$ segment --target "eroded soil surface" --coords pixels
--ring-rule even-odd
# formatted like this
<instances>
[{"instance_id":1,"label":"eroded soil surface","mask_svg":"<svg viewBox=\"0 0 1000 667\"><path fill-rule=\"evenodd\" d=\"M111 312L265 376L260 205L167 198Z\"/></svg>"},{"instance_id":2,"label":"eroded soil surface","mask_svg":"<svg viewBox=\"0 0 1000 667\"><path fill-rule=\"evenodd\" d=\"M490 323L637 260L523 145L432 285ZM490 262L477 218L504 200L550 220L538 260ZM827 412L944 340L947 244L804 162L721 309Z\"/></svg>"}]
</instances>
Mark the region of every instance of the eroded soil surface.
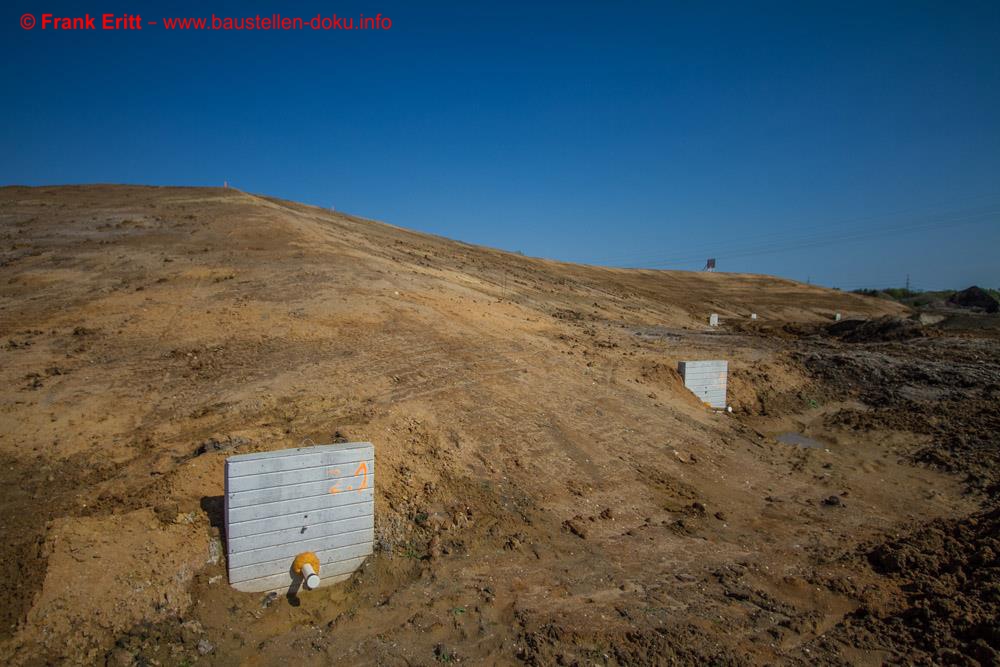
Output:
<instances>
[{"instance_id":1,"label":"eroded soil surface","mask_svg":"<svg viewBox=\"0 0 1000 667\"><path fill-rule=\"evenodd\" d=\"M1000 350L997 316L982 315L927 328L910 321L900 305L762 276L615 270L555 263L462 244L332 212L229 190L97 186L0 189L0 519L5 538L0 557L0 659L11 664L209 664L673 664L998 664L1000 575L997 514ZM350 581L291 598L238 593L227 585L221 538L223 465L227 455L339 440L371 440L377 453L376 553ZM685 390L675 366L684 359L729 359L732 414L710 411ZM803 448L772 437L791 431L823 445ZM712 312L721 315L721 327L706 326Z\"/></svg>"}]
</instances>

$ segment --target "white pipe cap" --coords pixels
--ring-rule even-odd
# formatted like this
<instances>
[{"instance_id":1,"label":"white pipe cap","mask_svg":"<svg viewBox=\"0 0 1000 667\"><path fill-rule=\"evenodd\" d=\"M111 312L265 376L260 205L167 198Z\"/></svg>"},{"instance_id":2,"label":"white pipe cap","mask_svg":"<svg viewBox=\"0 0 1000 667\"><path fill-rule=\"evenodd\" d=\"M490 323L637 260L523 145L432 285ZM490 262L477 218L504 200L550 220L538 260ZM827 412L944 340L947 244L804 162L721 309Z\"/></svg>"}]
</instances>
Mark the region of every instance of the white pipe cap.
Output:
<instances>
[{"instance_id":1,"label":"white pipe cap","mask_svg":"<svg viewBox=\"0 0 1000 667\"><path fill-rule=\"evenodd\" d=\"M320 583L320 578L318 574L316 574L310 564L305 564L302 568L302 574L305 588L308 590L312 590L318 587Z\"/></svg>"}]
</instances>

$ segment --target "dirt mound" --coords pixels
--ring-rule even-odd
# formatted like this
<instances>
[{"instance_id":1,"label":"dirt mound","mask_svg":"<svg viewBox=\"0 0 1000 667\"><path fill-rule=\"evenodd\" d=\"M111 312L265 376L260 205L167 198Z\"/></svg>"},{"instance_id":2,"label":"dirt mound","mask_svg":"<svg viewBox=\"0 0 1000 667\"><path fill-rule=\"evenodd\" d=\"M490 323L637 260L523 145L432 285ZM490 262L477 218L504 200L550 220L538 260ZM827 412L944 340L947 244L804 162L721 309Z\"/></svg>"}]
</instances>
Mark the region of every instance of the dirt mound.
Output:
<instances>
[{"instance_id":1,"label":"dirt mound","mask_svg":"<svg viewBox=\"0 0 1000 667\"><path fill-rule=\"evenodd\" d=\"M873 597L826 634L828 640L840 645L884 654L886 664L1000 665L1000 549L1000 509L992 509L958 520L938 520L907 534L879 545L865 555L872 569L894 585L895 592L888 602Z\"/></svg>"},{"instance_id":2,"label":"dirt mound","mask_svg":"<svg viewBox=\"0 0 1000 667\"><path fill-rule=\"evenodd\" d=\"M826 421L829 427L845 427L862 432L883 428L924 435L930 439L903 454L912 461L963 476L968 487L996 496L1000 486L1000 449L997 445L997 435L1000 431L1000 413L994 408L1000 393L1000 350L993 340L937 336L892 343L863 343L799 353L798 358L831 397L857 397L867 405L866 409L844 409L828 415Z\"/></svg>"},{"instance_id":3,"label":"dirt mound","mask_svg":"<svg viewBox=\"0 0 1000 667\"><path fill-rule=\"evenodd\" d=\"M0 598L5 601L0 607L0 640L9 637L20 622L24 619L43 583L39 573L45 571L47 559L43 545L47 521L75 510L73 494L81 487L98 483L112 473L109 465L76 457L66 461L52 461L39 458L34 461L23 461L0 451L0 485L5 491L0 504L0 524L6 536L0 548Z\"/></svg>"},{"instance_id":4,"label":"dirt mound","mask_svg":"<svg viewBox=\"0 0 1000 667\"><path fill-rule=\"evenodd\" d=\"M926 336L926 333L918 321L888 315L872 320L851 319L842 321L829 325L826 329L829 334L849 343L882 342L906 340Z\"/></svg>"},{"instance_id":5,"label":"dirt mound","mask_svg":"<svg viewBox=\"0 0 1000 667\"><path fill-rule=\"evenodd\" d=\"M971 309L980 310L987 313L997 313L1000 308L1000 302L984 290L976 286L972 286L964 290L957 292L948 299L948 303L952 305Z\"/></svg>"}]
</instances>

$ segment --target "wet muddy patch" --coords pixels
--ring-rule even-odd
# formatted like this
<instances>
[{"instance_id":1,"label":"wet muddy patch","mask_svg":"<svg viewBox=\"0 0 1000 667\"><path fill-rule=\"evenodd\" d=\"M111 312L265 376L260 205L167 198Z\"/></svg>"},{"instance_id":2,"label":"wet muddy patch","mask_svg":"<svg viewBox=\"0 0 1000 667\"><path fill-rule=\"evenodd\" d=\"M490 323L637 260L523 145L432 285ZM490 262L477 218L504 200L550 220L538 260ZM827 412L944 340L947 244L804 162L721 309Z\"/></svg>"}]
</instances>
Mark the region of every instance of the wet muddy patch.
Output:
<instances>
[{"instance_id":1,"label":"wet muddy patch","mask_svg":"<svg viewBox=\"0 0 1000 667\"><path fill-rule=\"evenodd\" d=\"M826 445L815 439L797 432L791 431L783 432L773 436L775 440L784 444L792 445L798 447L810 449L827 449Z\"/></svg>"}]
</instances>

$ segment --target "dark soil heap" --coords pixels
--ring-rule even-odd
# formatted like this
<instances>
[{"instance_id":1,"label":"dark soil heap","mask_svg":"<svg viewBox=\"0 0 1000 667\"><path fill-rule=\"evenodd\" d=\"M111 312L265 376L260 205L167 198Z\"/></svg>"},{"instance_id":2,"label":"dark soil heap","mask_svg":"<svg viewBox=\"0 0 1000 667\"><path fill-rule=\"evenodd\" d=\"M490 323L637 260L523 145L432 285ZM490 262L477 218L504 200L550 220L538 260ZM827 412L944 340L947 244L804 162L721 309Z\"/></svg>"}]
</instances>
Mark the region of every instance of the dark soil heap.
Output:
<instances>
[{"instance_id":1,"label":"dark soil heap","mask_svg":"<svg viewBox=\"0 0 1000 667\"><path fill-rule=\"evenodd\" d=\"M918 321L891 316L884 316L873 320L863 320L855 319L842 321L831 325L827 329L828 333L846 342L856 343L898 341L921 337L926 335Z\"/></svg>"},{"instance_id":2,"label":"dark soil heap","mask_svg":"<svg viewBox=\"0 0 1000 667\"><path fill-rule=\"evenodd\" d=\"M960 307L981 310L987 313L996 313L1000 308L1000 303L992 296L984 290L975 285L956 293L948 299L948 304Z\"/></svg>"},{"instance_id":3,"label":"dark soil heap","mask_svg":"<svg viewBox=\"0 0 1000 667\"><path fill-rule=\"evenodd\" d=\"M880 609L878 604L863 605L828 634L844 644L863 648L888 650L886 663L917 664L1000 665L1000 595L1000 560L997 555L1000 548L1000 510L994 509L981 512L957 522L944 520L933 522L909 534L879 545L868 554L868 560L875 571L898 582L902 593L889 610Z\"/></svg>"}]
</instances>

